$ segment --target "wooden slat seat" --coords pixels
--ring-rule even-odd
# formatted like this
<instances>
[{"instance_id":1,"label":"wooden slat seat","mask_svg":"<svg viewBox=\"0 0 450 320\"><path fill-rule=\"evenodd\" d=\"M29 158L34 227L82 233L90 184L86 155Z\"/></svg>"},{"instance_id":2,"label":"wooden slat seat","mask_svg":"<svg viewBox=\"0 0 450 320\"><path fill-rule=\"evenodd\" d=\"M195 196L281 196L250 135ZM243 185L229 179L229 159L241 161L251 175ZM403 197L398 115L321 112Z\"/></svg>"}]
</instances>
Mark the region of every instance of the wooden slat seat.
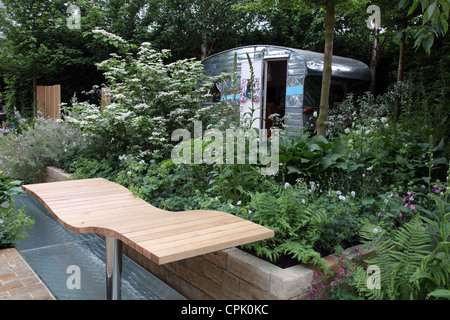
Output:
<instances>
[{"instance_id":1,"label":"wooden slat seat","mask_svg":"<svg viewBox=\"0 0 450 320\"><path fill-rule=\"evenodd\" d=\"M101 178L89 179L27 185L21 186L25 191L38 199L63 226L77 233L96 233L115 238L121 241L158 264L163 264L191 257L273 237L275 232L267 228L225 212L202 210L178 212L171 212L157 208L135 196L126 188L117 184Z\"/></svg>"}]
</instances>

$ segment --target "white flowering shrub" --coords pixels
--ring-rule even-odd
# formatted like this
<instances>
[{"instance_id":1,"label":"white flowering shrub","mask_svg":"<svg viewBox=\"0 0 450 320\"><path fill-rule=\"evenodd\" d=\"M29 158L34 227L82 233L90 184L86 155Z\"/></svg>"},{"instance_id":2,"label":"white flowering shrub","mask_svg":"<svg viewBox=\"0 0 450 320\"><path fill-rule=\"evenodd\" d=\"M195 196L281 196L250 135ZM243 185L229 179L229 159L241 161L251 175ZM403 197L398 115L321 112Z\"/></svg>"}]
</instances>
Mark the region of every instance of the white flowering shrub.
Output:
<instances>
[{"instance_id":1,"label":"white flowering shrub","mask_svg":"<svg viewBox=\"0 0 450 320\"><path fill-rule=\"evenodd\" d=\"M168 58L170 54L169 50L157 51L151 48L151 44L147 42L142 43L138 48L129 44L120 37L101 30L94 30L95 35L113 44L118 48L118 53L111 54L110 58L98 64L98 68L104 71L112 103L106 106L102 106L86 102L73 104L71 121L78 124L83 129L103 137L107 148L118 157L125 154L133 154L142 159L162 159L170 152L172 145L170 140L172 132L176 129L189 129L195 120L201 120L206 125L219 118L214 116L213 107L204 104L210 96L209 91L213 84L212 80L204 76L202 63L192 59L188 59L165 64L164 59Z\"/></svg>"},{"instance_id":2,"label":"white flowering shrub","mask_svg":"<svg viewBox=\"0 0 450 320\"><path fill-rule=\"evenodd\" d=\"M353 94L349 94L340 106L330 110L328 116L328 136L333 139L343 133L348 134L353 129L359 127L359 129L373 126L378 127L380 121L386 126L390 112L387 98L383 96L376 98L375 99L371 93L367 92L356 100Z\"/></svg>"}]
</instances>

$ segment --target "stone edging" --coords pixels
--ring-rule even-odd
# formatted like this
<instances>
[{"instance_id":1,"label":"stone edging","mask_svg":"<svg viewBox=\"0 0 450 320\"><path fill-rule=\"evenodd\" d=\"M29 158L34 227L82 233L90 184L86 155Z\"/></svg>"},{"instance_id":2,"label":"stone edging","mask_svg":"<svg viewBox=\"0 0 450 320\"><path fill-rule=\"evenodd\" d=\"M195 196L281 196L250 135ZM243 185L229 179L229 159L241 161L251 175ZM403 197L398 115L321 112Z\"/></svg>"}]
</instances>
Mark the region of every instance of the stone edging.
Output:
<instances>
[{"instance_id":1,"label":"stone edging","mask_svg":"<svg viewBox=\"0 0 450 320\"><path fill-rule=\"evenodd\" d=\"M307 287L312 280L315 270L309 266L297 265L283 269L237 248L232 248L183 260L162 265L158 265L143 256L128 246L123 245L123 253L186 297L195 300L205 299L224 300L236 300L240 299L251 300L290 300L305 299L308 292ZM41 182L49 182L66 180L70 179L70 175L59 169L52 167L46 167L46 174L41 178ZM339 256L333 254L324 258L331 269L336 271L339 267ZM350 248L342 254L350 256Z\"/></svg>"},{"instance_id":2,"label":"stone edging","mask_svg":"<svg viewBox=\"0 0 450 320\"><path fill-rule=\"evenodd\" d=\"M34 183L40 183L55 182L60 181L69 180L71 176L69 173L67 173L61 169L55 167L49 166L45 168L45 172L35 179Z\"/></svg>"}]
</instances>

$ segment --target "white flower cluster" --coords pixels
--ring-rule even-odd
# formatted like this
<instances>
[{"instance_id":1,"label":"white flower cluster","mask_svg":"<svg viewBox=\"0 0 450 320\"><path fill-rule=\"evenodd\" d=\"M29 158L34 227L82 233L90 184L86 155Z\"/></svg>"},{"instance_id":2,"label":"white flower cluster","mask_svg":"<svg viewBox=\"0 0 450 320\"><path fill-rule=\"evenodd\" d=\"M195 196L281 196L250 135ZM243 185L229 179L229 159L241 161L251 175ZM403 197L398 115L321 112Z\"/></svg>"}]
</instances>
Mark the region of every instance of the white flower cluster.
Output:
<instances>
[{"instance_id":1,"label":"white flower cluster","mask_svg":"<svg viewBox=\"0 0 450 320\"><path fill-rule=\"evenodd\" d=\"M110 33L102 29L96 29L92 30L92 33L97 34L98 34L102 35L112 40L114 40L120 43L125 43L125 41L123 38L112 33Z\"/></svg>"}]
</instances>

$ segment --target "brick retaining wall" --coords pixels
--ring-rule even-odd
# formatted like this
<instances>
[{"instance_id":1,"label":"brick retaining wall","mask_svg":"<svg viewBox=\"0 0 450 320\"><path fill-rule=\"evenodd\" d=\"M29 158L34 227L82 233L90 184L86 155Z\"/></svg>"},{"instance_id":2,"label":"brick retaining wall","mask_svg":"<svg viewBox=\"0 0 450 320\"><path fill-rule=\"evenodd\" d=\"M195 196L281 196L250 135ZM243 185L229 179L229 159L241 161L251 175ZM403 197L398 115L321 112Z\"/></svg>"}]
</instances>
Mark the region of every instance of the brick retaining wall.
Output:
<instances>
[{"instance_id":1,"label":"brick retaining wall","mask_svg":"<svg viewBox=\"0 0 450 320\"><path fill-rule=\"evenodd\" d=\"M163 281L188 298L198 300L202 299L227 300L273 300L304 299L307 293L306 288L312 279L313 271L301 265L283 269L247 253L237 248L232 248L179 261L160 266L147 259L128 246L123 245L123 252L129 257L141 265Z\"/></svg>"}]
</instances>

